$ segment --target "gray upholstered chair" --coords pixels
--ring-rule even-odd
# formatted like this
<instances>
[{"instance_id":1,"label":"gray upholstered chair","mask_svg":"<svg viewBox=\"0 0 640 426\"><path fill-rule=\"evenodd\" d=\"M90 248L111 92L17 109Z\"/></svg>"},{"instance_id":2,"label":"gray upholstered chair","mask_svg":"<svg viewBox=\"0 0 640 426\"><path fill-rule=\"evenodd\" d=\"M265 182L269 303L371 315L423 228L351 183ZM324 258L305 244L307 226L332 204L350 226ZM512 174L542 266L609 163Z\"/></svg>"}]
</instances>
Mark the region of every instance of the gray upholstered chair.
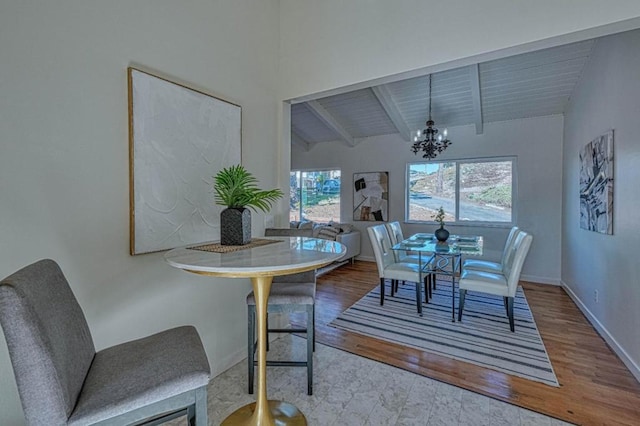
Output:
<instances>
[{"instance_id":1,"label":"gray upholstered chair","mask_svg":"<svg viewBox=\"0 0 640 426\"><path fill-rule=\"evenodd\" d=\"M459 298L458 321L462 321L462 315L467 291L475 291L500 296L502 296L509 321L510 329L513 333L515 330L515 325L513 308L515 296L522 268L532 242L532 236L526 232L520 231L516 237L514 243L510 249L513 253L508 257L509 261L504 265L501 272L487 272L468 269L464 270L459 281Z\"/></svg>"},{"instance_id":2,"label":"gray upholstered chair","mask_svg":"<svg viewBox=\"0 0 640 426\"><path fill-rule=\"evenodd\" d=\"M517 235L520 231L519 228L514 226L507 237L500 262L495 262L479 259L466 259L463 263L463 270L474 270L493 273L502 273L503 266L511 261L510 257L514 252L512 249Z\"/></svg>"},{"instance_id":3,"label":"gray upholstered chair","mask_svg":"<svg viewBox=\"0 0 640 426\"><path fill-rule=\"evenodd\" d=\"M0 282L0 320L6 339L27 424L32 425L117 425L150 423L155 424L187 414L191 425L207 425L207 397L206 387L209 380L210 367L199 336L194 327L188 326L178 327L96 352L90 331L83 313L59 266L53 260L41 260L22 269Z\"/></svg>"},{"instance_id":4,"label":"gray upholstered chair","mask_svg":"<svg viewBox=\"0 0 640 426\"><path fill-rule=\"evenodd\" d=\"M307 340L306 361L297 361L267 360L267 366L307 367L307 394L312 396L313 372L313 352L315 348L315 334L314 330L315 320L316 270L311 270L306 272L274 277L268 301L267 313L281 313L306 312L306 328L288 328L282 329L268 328L266 333L306 333ZM246 298L248 309L248 393L253 394L254 370L256 364L255 353L257 349L255 297L252 291ZM268 342L268 335L265 341Z\"/></svg>"}]
</instances>

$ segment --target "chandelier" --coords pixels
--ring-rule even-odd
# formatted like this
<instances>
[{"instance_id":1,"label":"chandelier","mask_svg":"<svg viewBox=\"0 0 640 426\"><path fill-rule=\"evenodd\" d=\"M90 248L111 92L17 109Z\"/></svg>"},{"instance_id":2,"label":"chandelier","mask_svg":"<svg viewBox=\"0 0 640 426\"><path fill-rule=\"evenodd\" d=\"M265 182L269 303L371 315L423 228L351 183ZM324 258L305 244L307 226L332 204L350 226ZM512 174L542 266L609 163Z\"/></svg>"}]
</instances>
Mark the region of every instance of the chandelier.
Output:
<instances>
[{"instance_id":1,"label":"chandelier","mask_svg":"<svg viewBox=\"0 0 640 426\"><path fill-rule=\"evenodd\" d=\"M427 128L421 131L419 129L414 137L414 142L411 149L416 156L420 151L424 151L423 158L432 159L447 148L452 142L447 139L447 128L443 130L442 134L437 134L439 133L438 129L434 127L434 122L431 116L431 74L429 74L429 117L426 123ZM424 135L424 140L420 140L421 135Z\"/></svg>"}]
</instances>

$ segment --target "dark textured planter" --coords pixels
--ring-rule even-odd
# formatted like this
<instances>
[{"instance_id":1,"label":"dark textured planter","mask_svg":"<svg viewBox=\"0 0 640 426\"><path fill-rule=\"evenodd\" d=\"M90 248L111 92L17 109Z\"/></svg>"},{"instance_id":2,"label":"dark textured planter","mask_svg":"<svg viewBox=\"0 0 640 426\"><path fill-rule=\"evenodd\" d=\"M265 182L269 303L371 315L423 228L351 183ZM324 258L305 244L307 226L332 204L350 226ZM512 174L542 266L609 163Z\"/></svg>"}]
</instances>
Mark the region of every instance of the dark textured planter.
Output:
<instances>
[{"instance_id":1,"label":"dark textured planter","mask_svg":"<svg viewBox=\"0 0 640 426\"><path fill-rule=\"evenodd\" d=\"M434 232L434 233L437 240L443 242L447 240L450 234L449 231L448 231L442 227L438 229Z\"/></svg>"},{"instance_id":2,"label":"dark textured planter","mask_svg":"<svg viewBox=\"0 0 640 426\"><path fill-rule=\"evenodd\" d=\"M226 208L220 214L220 245L243 245L248 244L251 240L251 214L249 209L245 208L236 209L234 208Z\"/></svg>"}]
</instances>

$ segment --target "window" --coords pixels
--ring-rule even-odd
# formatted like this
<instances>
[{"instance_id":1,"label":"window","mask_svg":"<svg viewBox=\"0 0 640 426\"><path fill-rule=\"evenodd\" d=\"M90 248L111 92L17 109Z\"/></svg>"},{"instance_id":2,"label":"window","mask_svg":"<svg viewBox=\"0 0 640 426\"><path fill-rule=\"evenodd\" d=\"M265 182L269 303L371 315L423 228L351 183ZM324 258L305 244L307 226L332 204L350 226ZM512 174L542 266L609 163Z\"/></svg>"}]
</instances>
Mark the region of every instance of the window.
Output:
<instances>
[{"instance_id":1,"label":"window","mask_svg":"<svg viewBox=\"0 0 640 426\"><path fill-rule=\"evenodd\" d=\"M304 220L322 222L326 223L332 220L338 222L340 221L340 203L341 175L340 170L326 170L322 171L292 171L290 174L290 221L299 221Z\"/></svg>"},{"instance_id":2,"label":"window","mask_svg":"<svg viewBox=\"0 0 640 426\"><path fill-rule=\"evenodd\" d=\"M406 217L407 221L433 221L433 215L441 205L446 213L445 222L463 224L511 224L515 222L513 200L515 200L516 176L515 169L516 163L515 158L476 159L423 163L409 163L407 167L407 197L408 205Z\"/></svg>"}]
</instances>

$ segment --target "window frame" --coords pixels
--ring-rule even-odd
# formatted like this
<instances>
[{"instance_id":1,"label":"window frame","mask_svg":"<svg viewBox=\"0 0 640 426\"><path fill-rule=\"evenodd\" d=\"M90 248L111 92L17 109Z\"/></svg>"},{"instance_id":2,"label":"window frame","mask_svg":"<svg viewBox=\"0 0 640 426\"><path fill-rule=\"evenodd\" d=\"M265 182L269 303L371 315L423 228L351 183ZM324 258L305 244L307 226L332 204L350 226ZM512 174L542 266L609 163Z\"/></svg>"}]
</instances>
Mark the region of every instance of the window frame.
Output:
<instances>
[{"instance_id":1,"label":"window frame","mask_svg":"<svg viewBox=\"0 0 640 426\"><path fill-rule=\"evenodd\" d=\"M406 163L405 180L405 208L404 223L436 225L439 223L433 220L425 221L415 220L409 219L410 203L410 169L411 165L422 164L449 163L455 163L456 167L455 196L455 222L448 222L447 224L453 226L485 227L502 228L509 228L513 226L517 223L517 201L518 187L517 156L502 156L498 157L488 157L440 160L432 161L419 161ZM511 161L512 184L511 199L512 203L511 212L511 222L472 221L463 221L459 220L460 206L460 165L464 164L473 163L502 162Z\"/></svg>"},{"instance_id":2,"label":"window frame","mask_svg":"<svg viewBox=\"0 0 640 426\"><path fill-rule=\"evenodd\" d=\"M341 168L335 167L333 168L329 167L327 168L314 168L294 169L290 169L290 177L292 173L334 172L336 171L340 172L340 189L337 193L339 200L340 204L339 213L339 218L338 222L342 222L342 172ZM303 219L302 211L303 207L302 202L302 186L298 187L297 195L300 201L300 210L298 211L301 221L306 219ZM289 210L289 218L290 216L291 208ZM335 179L334 177L329 179Z\"/></svg>"}]
</instances>

